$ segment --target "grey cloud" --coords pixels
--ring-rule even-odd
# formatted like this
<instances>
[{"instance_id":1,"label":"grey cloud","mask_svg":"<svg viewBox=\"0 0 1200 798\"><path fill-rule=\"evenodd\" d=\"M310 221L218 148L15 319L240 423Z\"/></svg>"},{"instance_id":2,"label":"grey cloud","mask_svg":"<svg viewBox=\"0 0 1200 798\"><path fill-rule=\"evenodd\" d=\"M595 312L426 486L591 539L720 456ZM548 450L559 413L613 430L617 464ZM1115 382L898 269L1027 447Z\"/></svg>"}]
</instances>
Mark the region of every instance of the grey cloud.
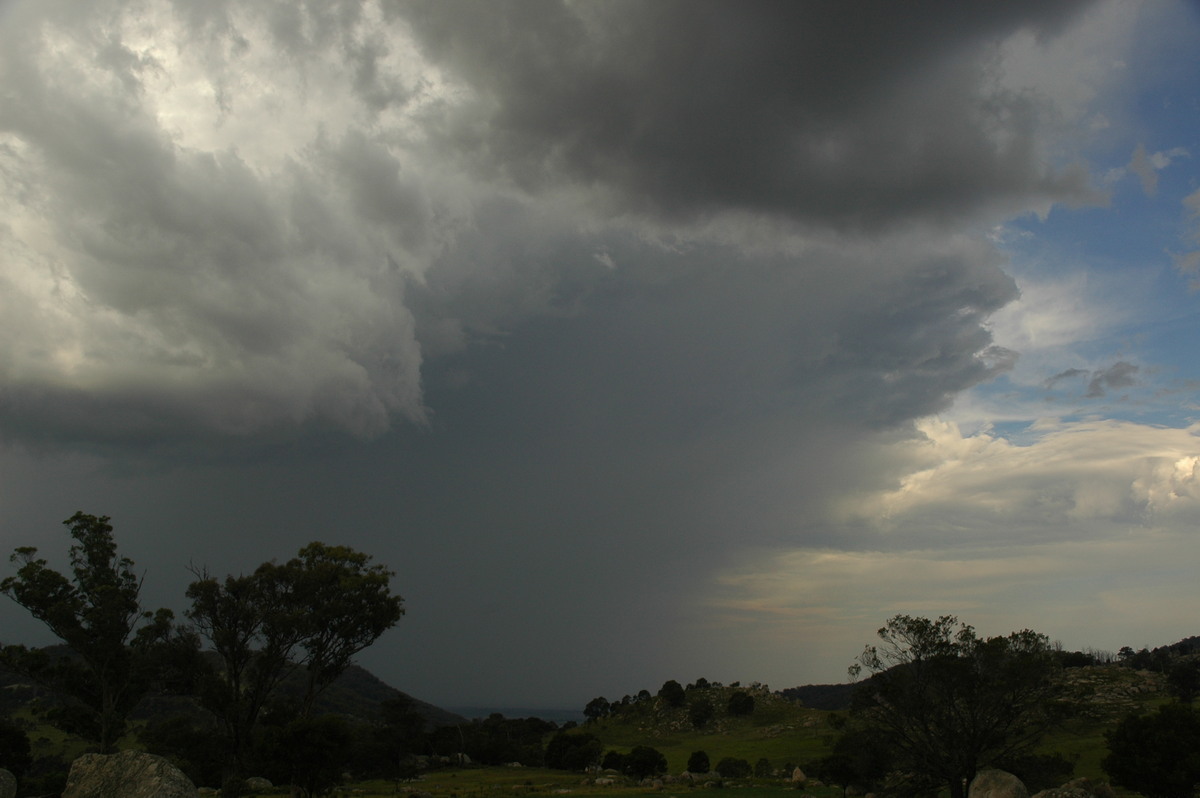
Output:
<instances>
[{"instance_id":1,"label":"grey cloud","mask_svg":"<svg viewBox=\"0 0 1200 798\"><path fill-rule=\"evenodd\" d=\"M1139 370L1139 366L1123 361L1119 361L1110 367L1093 373L1093 377L1088 386L1086 396L1090 398L1099 398L1105 396L1108 390L1130 387L1136 384L1135 376Z\"/></svg>"},{"instance_id":2,"label":"grey cloud","mask_svg":"<svg viewBox=\"0 0 1200 798\"><path fill-rule=\"evenodd\" d=\"M1058 373L1046 380L1044 384L1047 389L1053 388L1063 381L1085 376L1089 373L1084 369L1070 368Z\"/></svg>"},{"instance_id":3,"label":"grey cloud","mask_svg":"<svg viewBox=\"0 0 1200 798\"><path fill-rule=\"evenodd\" d=\"M4 304L9 324L21 323L22 335L7 336L1 352L6 380L0 412L10 430L108 440L138 431L136 438L170 429L186 435L206 430L238 434L317 421L365 435L386 430L394 414L421 421L420 356L396 263L407 245L420 250L428 207L419 189L403 180L388 156L353 133L310 158L265 174L228 149L209 153L179 146L160 127L136 83L143 63L135 58L106 59L124 89L110 94L86 91L87 64L37 68L46 54L19 48L6 56L6 89L16 100L0 107L0 128L10 137L4 150L3 182L11 224L3 233L10 260ZM42 252L31 251L29 230L43 225L55 244ZM82 36L73 43L109 53L126 50Z\"/></svg>"},{"instance_id":4,"label":"grey cloud","mask_svg":"<svg viewBox=\"0 0 1200 798\"><path fill-rule=\"evenodd\" d=\"M1020 204L1032 197L1081 198L1087 191L1079 173L1049 171L1037 156L1038 112L1028 99L988 88L990 47L1021 28L1049 37L1084 3L959 4L636 3L570 4L548 1L532 3L409 2L396 8L410 20L427 54L478 92L476 107L449 123L448 140L483 170L534 189L566 180L611 188L620 209L650 210L670 218L734 208L770 212L807 220L870 225L927 214L953 216L995 201Z\"/></svg>"},{"instance_id":5,"label":"grey cloud","mask_svg":"<svg viewBox=\"0 0 1200 798\"><path fill-rule=\"evenodd\" d=\"M822 7L787 4L399 4L342 3L271 3L250 12L225 3L155 5L168 40L195 48L199 79L213 88L212 130L272 120L251 99L313 122L273 158L261 154L271 133L252 130L228 148L187 143L161 121L151 73L182 66L152 63L114 29L95 42L85 21L56 31L79 47L78 62L47 63L35 40L12 52L6 88L24 101L0 109L0 124L23 145L9 151L6 191L14 211L47 223L61 249L55 267L22 255L38 280L57 269L79 305L44 304L72 320L59 326L14 282L8 305L38 334L8 343L2 415L10 432L99 441L178 436L277 436L330 426L366 436L384 434L397 418L424 424L438 408L424 397L434 358L448 361L437 373L462 384L482 378L486 358L505 347L529 360L507 361L548 392L569 391L557 413L628 412L634 429L654 418L671 428L789 412L883 428L944 408L956 393L1011 366L1013 354L994 349L983 322L1016 294L992 247L947 236L935 217L994 197L1064 190L1029 149L1037 125L1021 108L981 94L983 54L1001 37L1026 26L1051 37L1076 4L931 5L897 14L892 5ZM398 115L424 78L399 56L409 24L428 55L461 84L418 113ZM119 90L83 91L60 75L92 78L87 57L99 47ZM629 211L638 196L659 218L595 216L595 201ZM861 238L840 227L904 217L910 224ZM515 178L531 192L461 170L464 160ZM539 333L576 343L570 358L530 340ZM772 215L834 223L834 232L772 219ZM998 128L978 115L988 102L1008 120ZM740 209L715 220L701 211Z\"/></svg>"}]
</instances>

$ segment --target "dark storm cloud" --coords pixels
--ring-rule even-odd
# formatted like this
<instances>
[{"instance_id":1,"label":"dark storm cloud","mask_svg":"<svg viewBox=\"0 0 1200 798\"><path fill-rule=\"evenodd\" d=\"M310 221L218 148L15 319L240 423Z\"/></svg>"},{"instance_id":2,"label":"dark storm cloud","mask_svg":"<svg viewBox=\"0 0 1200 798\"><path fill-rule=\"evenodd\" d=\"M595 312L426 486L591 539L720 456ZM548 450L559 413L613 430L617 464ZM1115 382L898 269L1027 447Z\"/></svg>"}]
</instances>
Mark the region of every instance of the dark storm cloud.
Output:
<instances>
[{"instance_id":1,"label":"dark storm cloud","mask_svg":"<svg viewBox=\"0 0 1200 798\"><path fill-rule=\"evenodd\" d=\"M1136 384L1135 376L1139 370L1139 366L1123 361L1119 361L1108 368L1094 372L1085 395L1090 398L1104 397L1109 390L1131 387Z\"/></svg>"},{"instance_id":2,"label":"dark storm cloud","mask_svg":"<svg viewBox=\"0 0 1200 798\"><path fill-rule=\"evenodd\" d=\"M658 391L685 390L685 401L799 403L890 425L942 407L954 393L995 372L983 319L1014 295L990 246L937 245L942 217L988 206L1076 196L1080 187L1041 157L1038 101L1000 88L997 42L1020 29L1050 37L1077 12L1076 4L924 5L663 3L340 4L150 4L138 13L89 16L18 8L46 31L42 37L8 37L6 92L15 99L0 109L11 252L28 273L8 276L9 323L35 333L8 342L2 416L10 436L117 441L127 436L284 434L311 424L378 436L397 420L425 421L420 373L430 359L473 345L494 345L521 325L546 317L603 317L616 293L638 308L645 346L624 351L660 360L656 373L692 372ZM910 232L860 240L813 226L907 219ZM409 28L440 74L410 53Z\"/></svg>"},{"instance_id":3,"label":"dark storm cloud","mask_svg":"<svg viewBox=\"0 0 1200 798\"><path fill-rule=\"evenodd\" d=\"M1081 197L1087 193L1082 173L1046 164L1038 150L1039 98L1003 89L995 72L1000 40L1022 29L1049 38L1086 3L960 3L618 2L573 4L545 2L430 2L397 4L393 9L410 21L427 55L477 91L477 104L446 120L445 141L486 174L500 174L532 189L570 180L616 192L607 198L619 209L651 210L669 217L734 208L769 212L819 222L875 224L929 214L950 216L991 204L1015 208L1032 197Z\"/></svg>"}]
</instances>

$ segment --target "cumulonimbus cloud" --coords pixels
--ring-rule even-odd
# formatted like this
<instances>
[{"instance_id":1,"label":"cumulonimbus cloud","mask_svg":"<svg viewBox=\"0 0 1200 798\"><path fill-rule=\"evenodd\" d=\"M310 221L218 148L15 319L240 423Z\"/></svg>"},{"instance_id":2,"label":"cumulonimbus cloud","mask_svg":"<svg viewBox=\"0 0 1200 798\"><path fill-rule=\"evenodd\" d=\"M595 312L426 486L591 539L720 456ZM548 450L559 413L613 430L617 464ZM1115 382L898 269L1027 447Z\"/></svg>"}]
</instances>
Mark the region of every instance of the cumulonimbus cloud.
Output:
<instances>
[{"instance_id":1,"label":"cumulonimbus cloud","mask_svg":"<svg viewBox=\"0 0 1200 798\"><path fill-rule=\"evenodd\" d=\"M1012 359L993 349L984 321L1014 295L994 250L944 235L944 222L1089 195L1082 171L1047 156L1042 121L1053 102L1006 86L992 70L1007 36L1057 36L1085 4L944 5L938 13L908 13L880 3L870 15L778 5L379 3L167 3L13 3L4 34L0 153L5 344L0 345L0 415L10 436L112 439L182 433L240 435L326 424L364 437L428 417L423 383L427 361L481 340L498 341L529 320L551 315L597 318L623 296L656 322L650 354L714 395L739 372L735 357L720 361L725 372L697 368L692 346L666 345L691 333L698 317L728 344L778 350L750 371L773 401L860 412L868 424L894 424L931 411ZM914 230L925 230L934 242L921 250ZM719 298L747 294L744 310Z\"/></svg>"}]
</instances>

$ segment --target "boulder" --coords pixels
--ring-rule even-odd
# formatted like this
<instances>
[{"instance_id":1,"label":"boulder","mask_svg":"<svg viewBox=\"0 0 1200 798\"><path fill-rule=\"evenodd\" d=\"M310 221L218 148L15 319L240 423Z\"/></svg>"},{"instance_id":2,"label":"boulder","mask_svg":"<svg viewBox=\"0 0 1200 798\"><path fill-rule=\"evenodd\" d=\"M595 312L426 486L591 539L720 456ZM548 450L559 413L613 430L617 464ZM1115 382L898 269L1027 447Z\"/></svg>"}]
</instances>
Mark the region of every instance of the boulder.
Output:
<instances>
[{"instance_id":1,"label":"boulder","mask_svg":"<svg viewBox=\"0 0 1200 798\"><path fill-rule=\"evenodd\" d=\"M136 751L124 751L113 755L85 754L72 763L61 798L198 798L198 790L188 778L165 758Z\"/></svg>"},{"instance_id":2,"label":"boulder","mask_svg":"<svg viewBox=\"0 0 1200 798\"><path fill-rule=\"evenodd\" d=\"M980 770L971 782L968 793L968 798L1029 798L1029 794L1024 784L1013 774L997 769Z\"/></svg>"},{"instance_id":3,"label":"boulder","mask_svg":"<svg viewBox=\"0 0 1200 798\"><path fill-rule=\"evenodd\" d=\"M801 768L797 767L793 771L790 778L791 782L799 784L807 781L807 777Z\"/></svg>"},{"instance_id":4,"label":"boulder","mask_svg":"<svg viewBox=\"0 0 1200 798\"><path fill-rule=\"evenodd\" d=\"M254 776L246 778L243 783L244 789L248 792L254 793L267 791L272 789L274 785L270 780L263 777Z\"/></svg>"},{"instance_id":5,"label":"boulder","mask_svg":"<svg viewBox=\"0 0 1200 798\"><path fill-rule=\"evenodd\" d=\"M0 769L0 798L15 798L17 787L17 782L15 776L9 771L5 769Z\"/></svg>"}]
</instances>

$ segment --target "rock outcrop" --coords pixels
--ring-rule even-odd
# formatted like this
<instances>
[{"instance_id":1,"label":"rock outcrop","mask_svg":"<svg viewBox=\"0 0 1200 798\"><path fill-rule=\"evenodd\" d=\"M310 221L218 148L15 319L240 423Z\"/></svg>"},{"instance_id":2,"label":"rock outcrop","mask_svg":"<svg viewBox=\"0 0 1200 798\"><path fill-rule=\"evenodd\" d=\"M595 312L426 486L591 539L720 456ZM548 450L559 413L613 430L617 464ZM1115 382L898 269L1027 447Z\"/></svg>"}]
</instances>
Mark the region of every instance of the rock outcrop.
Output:
<instances>
[{"instance_id":1,"label":"rock outcrop","mask_svg":"<svg viewBox=\"0 0 1200 798\"><path fill-rule=\"evenodd\" d=\"M1029 798L1028 790L1020 779L1008 772L996 769L989 769L979 771L969 786L968 798Z\"/></svg>"},{"instance_id":2,"label":"rock outcrop","mask_svg":"<svg viewBox=\"0 0 1200 798\"><path fill-rule=\"evenodd\" d=\"M1033 798L1116 798L1115 790L1106 782L1098 781L1086 778L1079 778L1071 781L1059 787L1041 791L1035 794Z\"/></svg>"},{"instance_id":3,"label":"rock outcrop","mask_svg":"<svg viewBox=\"0 0 1200 798\"><path fill-rule=\"evenodd\" d=\"M85 754L72 763L62 798L198 798L197 788L179 769L162 757L135 751L125 751L113 755Z\"/></svg>"},{"instance_id":4,"label":"rock outcrop","mask_svg":"<svg viewBox=\"0 0 1200 798\"><path fill-rule=\"evenodd\" d=\"M0 798L12 798L16 795L17 785L15 776L9 771L5 769L0 769Z\"/></svg>"}]
</instances>

